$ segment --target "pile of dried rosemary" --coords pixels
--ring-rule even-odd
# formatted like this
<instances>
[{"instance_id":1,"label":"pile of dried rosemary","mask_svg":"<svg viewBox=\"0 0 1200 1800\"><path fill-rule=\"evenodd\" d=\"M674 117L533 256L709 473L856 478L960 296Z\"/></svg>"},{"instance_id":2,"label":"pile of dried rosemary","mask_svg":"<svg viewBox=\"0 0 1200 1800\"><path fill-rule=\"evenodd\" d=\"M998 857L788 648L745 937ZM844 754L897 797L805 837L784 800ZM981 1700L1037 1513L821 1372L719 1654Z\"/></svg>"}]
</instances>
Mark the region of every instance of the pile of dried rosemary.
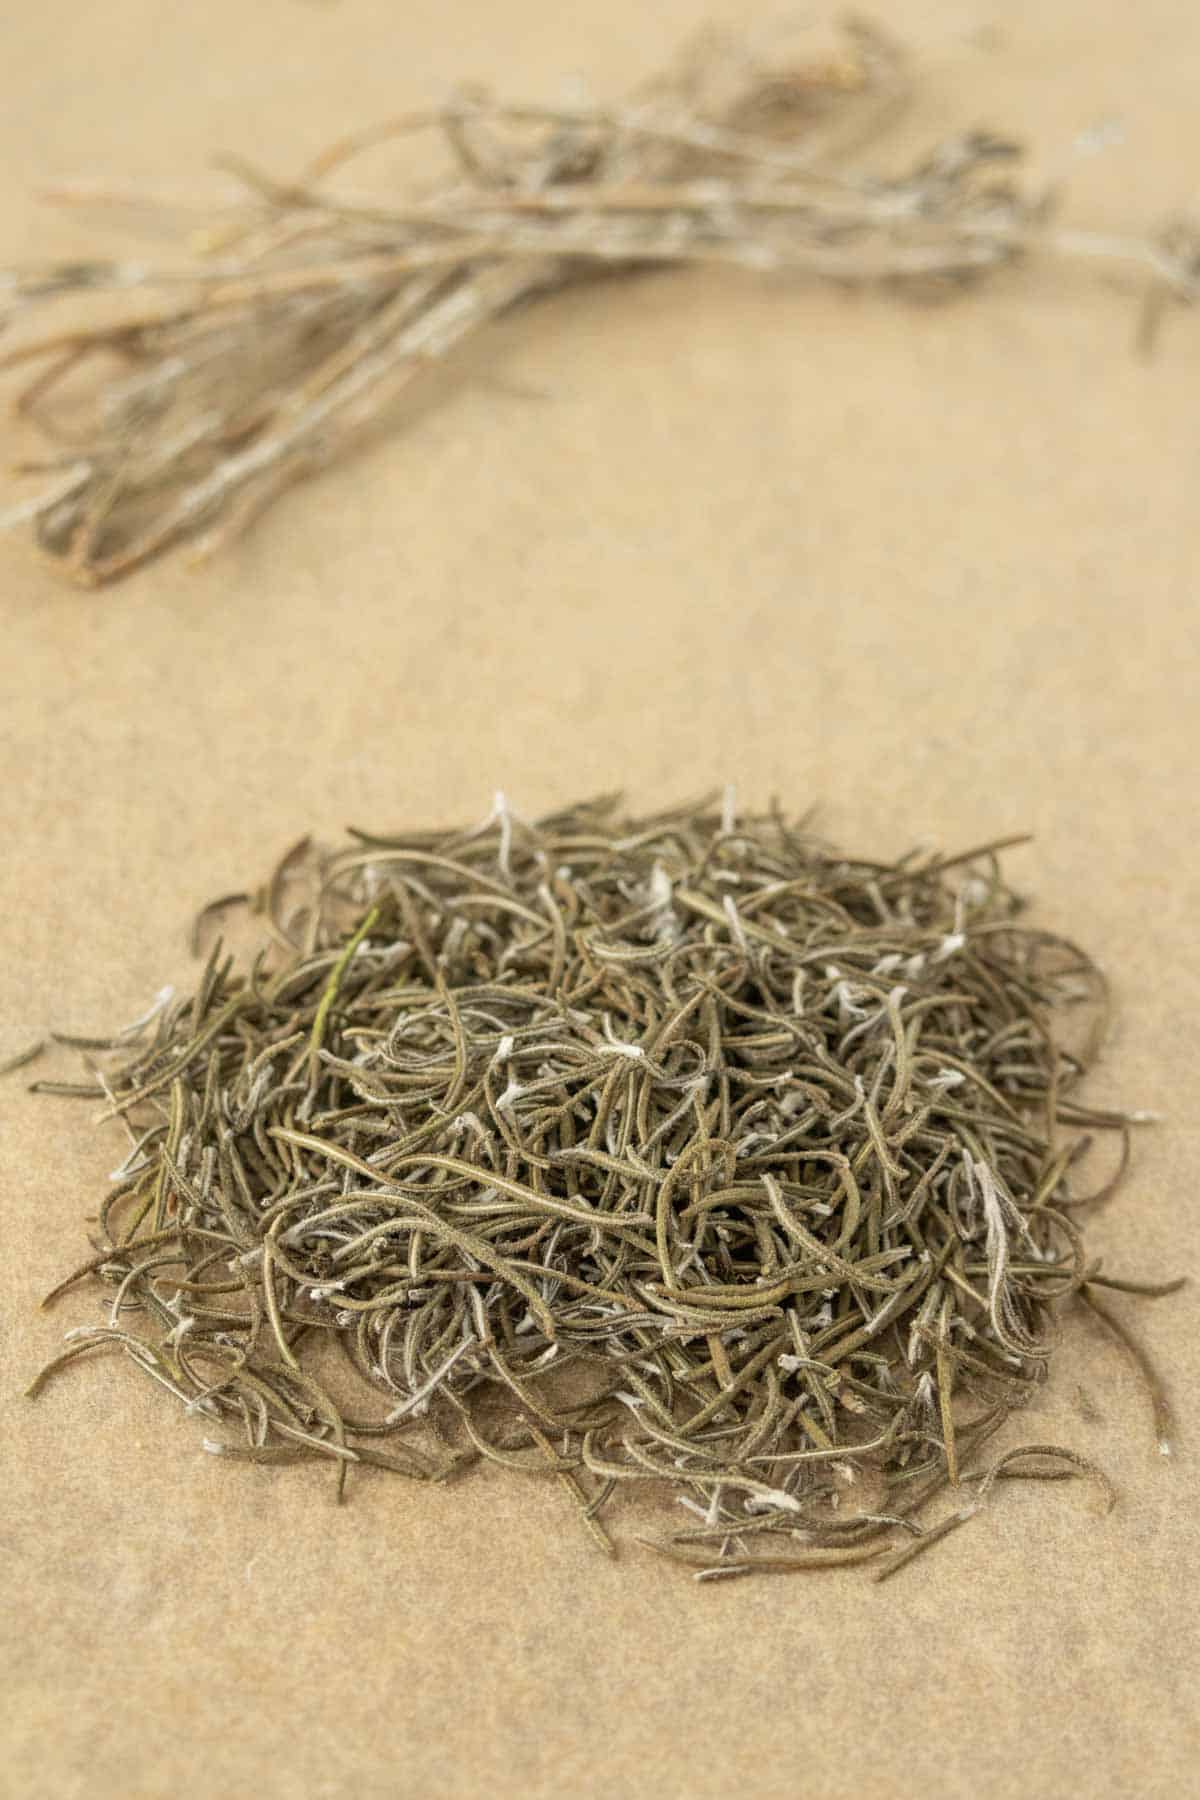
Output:
<instances>
[{"instance_id":1,"label":"pile of dried rosemary","mask_svg":"<svg viewBox=\"0 0 1200 1800\"><path fill-rule=\"evenodd\" d=\"M960 856L911 855L892 864L845 857L779 814L740 817L726 800L632 821L603 799L528 825L498 802L474 831L355 838L328 858L299 845L256 897L270 940L246 969L215 948L197 988L112 1041L84 1040L92 1092L128 1130L131 1148L100 1211L95 1255L65 1284L97 1276L112 1289L105 1324L79 1329L46 1374L95 1349L115 1348L208 1422L210 1451L259 1463L329 1460L339 1483L364 1466L437 1481L482 1458L563 1481L593 1532L626 1483L651 1483L684 1505L655 1543L705 1576L873 1560L884 1575L974 1511L998 1474L1073 1474L1089 1467L1067 1451L1028 1445L981 1469L981 1446L1045 1375L1059 1306L1076 1296L1130 1342L1095 1290L1166 1291L1107 1279L1084 1253L1073 1173L1085 1132L1128 1134L1141 1115L1090 1110L1073 1093L1104 1034L1106 987L1091 959L1067 940L1024 924L993 845ZM956 1509L931 1529L926 1509L949 1486ZM1167 1447L1166 1401L1151 1377L1161 1442Z\"/></svg>"}]
</instances>

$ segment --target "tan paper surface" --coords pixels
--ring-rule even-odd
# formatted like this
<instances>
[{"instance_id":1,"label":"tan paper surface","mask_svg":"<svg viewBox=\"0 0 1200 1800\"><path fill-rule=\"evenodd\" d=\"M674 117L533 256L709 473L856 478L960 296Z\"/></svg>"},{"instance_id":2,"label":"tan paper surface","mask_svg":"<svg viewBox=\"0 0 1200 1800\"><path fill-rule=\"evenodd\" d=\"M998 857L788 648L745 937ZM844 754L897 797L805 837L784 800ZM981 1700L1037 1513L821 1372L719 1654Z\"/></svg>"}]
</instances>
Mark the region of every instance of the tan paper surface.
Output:
<instances>
[{"instance_id":1,"label":"tan paper surface","mask_svg":"<svg viewBox=\"0 0 1200 1800\"><path fill-rule=\"evenodd\" d=\"M381 448L290 497L245 543L197 573L176 558L96 597L60 587L20 540L0 540L0 1059L45 1026L94 1031L135 1015L165 980L188 980L184 933L196 903L247 882L305 828L455 822L481 815L497 786L528 812L614 784L654 806L732 778L748 798L822 803L826 830L864 852L1034 829L1012 866L1047 922L1072 930L1113 973L1120 1020L1093 1093L1166 1113L1089 1239L1111 1270L1162 1278L1197 1256L1198 877L1197 318L1179 313L1150 365L1131 356L1134 301L1097 277L1019 277L938 309L746 277L663 275L559 299L508 322L432 406ZM1107 1520L1085 1485L1012 1484L985 1516L884 1588L855 1572L702 1586L633 1545L610 1567L585 1540L557 1487L489 1473L441 1492L365 1478L340 1510L327 1475L227 1467L200 1452L200 1427L118 1363L83 1363L32 1405L20 1392L67 1326L96 1316L84 1291L42 1316L37 1298L78 1259L119 1138L89 1127L89 1107L26 1096L20 1077L0 1087L4 1307L0 1789L15 1796L744 1796L1167 1796L1197 1781L1197 1341L1194 1294L1122 1308L1172 1379L1181 1435L1174 1463L1156 1456L1146 1401L1125 1358L1091 1326L1075 1319L1022 1437L1068 1443L1105 1464L1123 1497ZM535 97L575 70L608 95L655 69L699 13L683 0L504 0L329 0L166 7L143 0L37 0L0 23L0 261L78 252L83 226L35 206L37 183L79 173L203 189L210 150L239 149L284 174L349 124L393 113L468 75ZM889 10L922 57L928 97L907 139L977 122L1022 129L1072 188L1071 217L1132 229L1195 200L1200 26L1191 0L1072 0L1030 7L911 2ZM1078 133L1116 113L1125 141L1089 159L1071 153Z\"/></svg>"}]
</instances>

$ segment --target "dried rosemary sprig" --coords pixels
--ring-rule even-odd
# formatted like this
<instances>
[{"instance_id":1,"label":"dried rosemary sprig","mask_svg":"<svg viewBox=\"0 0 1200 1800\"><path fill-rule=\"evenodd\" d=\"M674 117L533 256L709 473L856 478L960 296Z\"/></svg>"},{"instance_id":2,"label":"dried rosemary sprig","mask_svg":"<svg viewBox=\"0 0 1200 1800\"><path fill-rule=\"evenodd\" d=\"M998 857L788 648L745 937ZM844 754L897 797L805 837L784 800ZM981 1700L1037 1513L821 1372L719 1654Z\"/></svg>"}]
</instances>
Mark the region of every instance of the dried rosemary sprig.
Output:
<instances>
[{"instance_id":1,"label":"dried rosemary sprig","mask_svg":"<svg viewBox=\"0 0 1200 1800\"><path fill-rule=\"evenodd\" d=\"M297 845L256 898L271 938L247 969L215 947L193 995L171 997L117 1040L87 1040L92 1092L127 1129L132 1146L101 1209L94 1256L64 1284L94 1276L114 1288L105 1324L79 1329L51 1368L112 1345L211 1423L209 1450L250 1461L332 1460L341 1493L349 1469L366 1465L435 1481L480 1458L562 1480L591 1530L626 1483L672 1493L694 1516L665 1527L655 1546L708 1575L817 1567L893 1554L884 1575L976 1510L998 1475L1062 1476L1087 1468L1069 1452L1028 1446L980 1472L981 1446L1045 1375L1060 1303L1103 1287L1166 1292L1107 1279L1085 1255L1072 1176L1084 1131L1128 1135L1142 1115L1090 1109L1073 1092L1103 1038L1108 991L1092 960L1064 938L1019 922L1021 903L1001 877L997 843L956 857L914 854L888 864L843 856L779 814L740 817L726 800L630 821L603 799L527 825L499 797L487 821L466 833L369 836L328 857ZM960 1490L959 1511L928 1532L921 1515L946 1486Z\"/></svg>"},{"instance_id":2,"label":"dried rosemary sprig","mask_svg":"<svg viewBox=\"0 0 1200 1800\"><path fill-rule=\"evenodd\" d=\"M1149 321L1167 298L1194 298L1200 278L1200 250L1194 229L1178 222L1154 239L1091 233L1055 226L1045 196L995 174L1020 162L1017 143L982 131L955 136L900 173L864 174L853 159L911 98L911 75L901 50L877 28L854 23L828 55L763 53L747 39L706 35L660 80L617 108L512 105L476 91L342 139L291 181L227 160L252 197L246 206L193 229L189 256L162 264L93 260L0 274L12 319L65 297L84 304L78 321L0 356L0 368L34 365L16 408L44 429L53 451L23 472L51 479L0 522L32 524L40 547L66 575L90 585L118 577L186 538L208 551L245 527L285 489L343 453L427 366L520 302L587 277L643 268L715 263L922 290L958 286L1032 253L1123 263L1142 281ZM329 181L357 156L393 138L440 133L454 164L445 181L399 200L393 192L345 195ZM158 297L114 321L112 293ZM59 200L112 201L104 192L59 190Z\"/></svg>"}]
</instances>

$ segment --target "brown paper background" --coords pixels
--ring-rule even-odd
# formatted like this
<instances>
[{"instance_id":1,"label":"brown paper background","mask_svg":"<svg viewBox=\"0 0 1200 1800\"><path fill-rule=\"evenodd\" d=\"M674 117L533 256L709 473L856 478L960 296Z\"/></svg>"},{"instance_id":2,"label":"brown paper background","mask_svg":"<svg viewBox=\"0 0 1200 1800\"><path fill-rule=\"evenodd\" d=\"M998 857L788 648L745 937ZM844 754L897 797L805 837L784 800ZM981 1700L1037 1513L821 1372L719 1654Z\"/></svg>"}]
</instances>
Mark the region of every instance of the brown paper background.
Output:
<instances>
[{"instance_id":1,"label":"brown paper background","mask_svg":"<svg viewBox=\"0 0 1200 1800\"><path fill-rule=\"evenodd\" d=\"M1163 1109L1167 1123L1140 1138L1132 1179L1089 1236L1112 1270L1162 1277L1196 1257L1198 980L1196 384L1200 320L1179 313L1150 365L1130 355L1134 304L1101 278L1022 276L936 309L746 277L664 275L563 298L507 323L437 401L382 447L292 496L246 542L197 573L176 558L94 597L60 587L21 540L0 540L0 1057L45 1026L94 1031L136 1014L165 979L188 980L183 932L197 902L250 881L301 830L459 822L481 815L498 785L526 812L620 783L636 804L659 805L731 778L751 800L821 801L826 830L866 853L1033 828L1038 840L1011 862L1047 922L1073 930L1113 972L1120 1018L1095 1094ZM1069 1443L1104 1462L1123 1498L1107 1520L1087 1488L1013 1484L982 1519L881 1589L856 1572L702 1587L632 1545L609 1567L582 1537L557 1487L489 1473L441 1492L368 1477L340 1510L327 1475L226 1467L199 1451L200 1428L116 1362L84 1362L32 1406L20 1391L68 1325L95 1316L85 1292L41 1316L36 1299L78 1259L118 1138L91 1130L88 1107L26 1096L21 1077L0 1088L4 1308L0 1788L15 1796L792 1796L1156 1796L1193 1791L1198 1751L1195 1298L1119 1304L1171 1377L1182 1424L1174 1463L1155 1455L1145 1397L1119 1351L1077 1319L1021 1436ZM82 172L204 189L210 149L242 150L283 174L351 123L389 114L469 75L536 97L576 70L609 96L654 69L700 14L684 0L504 0L256 0L169 7L146 0L36 0L0 22L0 262L110 244L32 201L37 182ZM1196 200L1200 26L1191 0L1060 0L1038 7L911 2L888 12L920 52L928 93L908 138L980 121L1026 132L1046 167L1071 174L1071 217L1131 229ZM1125 144L1072 161L1075 135L1117 112Z\"/></svg>"}]
</instances>

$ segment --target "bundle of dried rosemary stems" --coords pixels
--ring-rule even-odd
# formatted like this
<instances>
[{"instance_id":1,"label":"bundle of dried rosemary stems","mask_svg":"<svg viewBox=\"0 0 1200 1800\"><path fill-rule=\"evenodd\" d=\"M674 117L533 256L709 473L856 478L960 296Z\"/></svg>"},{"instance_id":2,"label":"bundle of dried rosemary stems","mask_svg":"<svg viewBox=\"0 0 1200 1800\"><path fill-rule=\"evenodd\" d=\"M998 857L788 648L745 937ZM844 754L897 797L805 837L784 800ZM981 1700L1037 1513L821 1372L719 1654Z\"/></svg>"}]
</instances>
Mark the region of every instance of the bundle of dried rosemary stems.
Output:
<instances>
[{"instance_id":1,"label":"bundle of dried rosemary stems","mask_svg":"<svg viewBox=\"0 0 1200 1800\"><path fill-rule=\"evenodd\" d=\"M123 1120L131 1146L100 1212L95 1254L67 1283L99 1277L113 1288L106 1324L80 1328L51 1368L114 1347L208 1422L210 1451L258 1463L329 1460L341 1487L361 1467L437 1481L482 1458L562 1480L601 1542L605 1509L628 1483L653 1484L683 1504L654 1542L705 1576L875 1560L883 1575L972 1513L998 1475L1076 1474L1089 1465L1054 1447L1025 1446L981 1467L982 1445L1044 1376L1062 1301L1087 1302L1139 1354L1096 1290L1164 1291L1108 1279L1084 1253L1072 1176L1084 1134L1128 1132L1139 1116L1090 1109L1073 1095L1104 1034L1106 985L1075 945L1023 923L993 845L961 856L912 855L891 864L844 857L777 813L741 818L726 800L632 821L603 799L527 825L499 797L483 825L455 835L368 836L327 857L298 845L256 897L270 936L249 968L215 948L197 988L113 1041L83 1040L103 1118ZM925 1511L949 1485L955 1510L930 1529ZM1166 1401L1150 1377L1161 1441L1167 1443Z\"/></svg>"},{"instance_id":2,"label":"bundle of dried rosemary stems","mask_svg":"<svg viewBox=\"0 0 1200 1800\"><path fill-rule=\"evenodd\" d=\"M1166 297L1194 298L1200 278L1196 230L1178 224L1152 239L1061 229L1042 195L996 175L1020 162L1019 145L986 132L959 135L900 173L864 172L855 157L911 97L907 59L878 28L853 24L829 53L807 54L708 34L661 80L616 108L508 104L476 91L341 140L291 181L232 162L251 198L233 213L191 219L187 253L159 264L91 260L0 275L9 324L39 319L51 301L75 307L70 324L11 348L0 368L31 364L35 372L16 404L51 440L50 454L22 467L38 484L4 519L32 523L39 547L71 578L92 585L120 576L186 538L207 551L244 527L292 483L318 470L379 421L418 374L516 304L589 276L659 266L715 264L925 290L962 284L1028 255L1088 257L1127 267L1141 280L1150 317ZM453 156L450 175L399 200L392 189L345 193L332 178L381 142L438 132ZM178 211L82 187L57 198L134 208L144 224L178 225ZM113 314L112 295L138 295L137 310Z\"/></svg>"}]
</instances>

